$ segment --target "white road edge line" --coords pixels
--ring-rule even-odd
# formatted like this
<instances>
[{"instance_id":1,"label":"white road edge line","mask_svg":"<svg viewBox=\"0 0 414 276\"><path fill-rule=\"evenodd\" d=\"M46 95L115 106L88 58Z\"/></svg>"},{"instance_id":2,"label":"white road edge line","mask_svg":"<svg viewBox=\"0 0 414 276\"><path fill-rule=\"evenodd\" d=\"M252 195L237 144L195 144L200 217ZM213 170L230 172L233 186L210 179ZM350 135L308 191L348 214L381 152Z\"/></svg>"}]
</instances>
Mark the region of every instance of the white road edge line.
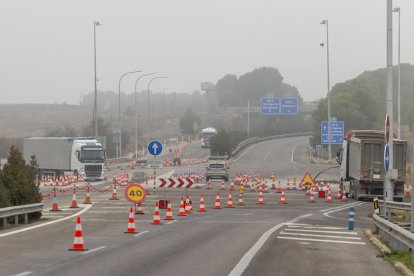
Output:
<instances>
[{"instance_id":1,"label":"white road edge line","mask_svg":"<svg viewBox=\"0 0 414 276\"><path fill-rule=\"evenodd\" d=\"M177 222L177 220L172 220L174 221L170 221L164 224L169 225Z\"/></svg>"},{"instance_id":2,"label":"white road edge line","mask_svg":"<svg viewBox=\"0 0 414 276\"><path fill-rule=\"evenodd\" d=\"M25 228L10 232L2 234L0 234L0 238L23 232L39 228L52 224L67 220L72 219L70 218L76 217L84 213L90 209L93 205L94 204L89 204L91 205L86 205L83 210L81 210L78 212L72 215L59 219L41 224L40 224Z\"/></svg>"},{"instance_id":3,"label":"white road edge line","mask_svg":"<svg viewBox=\"0 0 414 276\"><path fill-rule=\"evenodd\" d=\"M290 225L287 227L292 228L296 228L309 229L313 229L330 230L346 230L349 228L341 227L331 227L315 226L300 226Z\"/></svg>"},{"instance_id":4,"label":"white road edge line","mask_svg":"<svg viewBox=\"0 0 414 276\"><path fill-rule=\"evenodd\" d=\"M135 234L134 237L137 237L142 235L146 233L150 233L148 232L150 231L146 230L145 231Z\"/></svg>"},{"instance_id":5,"label":"white road edge line","mask_svg":"<svg viewBox=\"0 0 414 276\"><path fill-rule=\"evenodd\" d=\"M349 208L350 206L348 206L346 207L337 209L326 212L323 213L323 215L328 217L335 218L335 217L328 215L331 213L344 210ZM358 204L352 205L351 207L356 207L361 205L366 203L365 202L361 202Z\"/></svg>"},{"instance_id":6,"label":"white road edge line","mask_svg":"<svg viewBox=\"0 0 414 276\"><path fill-rule=\"evenodd\" d=\"M257 253L269 238L272 234L282 227L289 223L294 223L299 220L313 215L314 214L308 214L300 216L294 219L287 222L276 225L265 232L257 241L244 255L233 269L228 275L231 276L237 276L242 275L245 270L252 260Z\"/></svg>"},{"instance_id":7,"label":"white road edge line","mask_svg":"<svg viewBox=\"0 0 414 276\"><path fill-rule=\"evenodd\" d=\"M350 203L343 205L338 206L326 209L321 210L318 212L324 212L333 210L346 207L353 207L351 206L356 205L360 203L361 202L353 202L351 203Z\"/></svg>"},{"instance_id":8,"label":"white road edge line","mask_svg":"<svg viewBox=\"0 0 414 276\"><path fill-rule=\"evenodd\" d=\"M291 163L296 164L301 164L296 162L294 160L294 152L298 146L302 145L303 144L307 142L302 142L298 144L293 147L291 153Z\"/></svg>"},{"instance_id":9,"label":"white road edge line","mask_svg":"<svg viewBox=\"0 0 414 276\"><path fill-rule=\"evenodd\" d=\"M249 147L237 158L233 160L233 162L237 161L245 154L251 149L255 147L260 144L262 143L258 143L256 144L255 144Z\"/></svg>"},{"instance_id":10,"label":"white road edge line","mask_svg":"<svg viewBox=\"0 0 414 276\"><path fill-rule=\"evenodd\" d=\"M284 237L278 236L275 238L282 239L294 240L309 241L323 242L334 243L352 244L353 244L365 245L366 243L365 242L361 242L345 241L332 240L314 239L304 238L288 237Z\"/></svg>"},{"instance_id":11,"label":"white road edge line","mask_svg":"<svg viewBox=\"0 0 414 276\"><path fill-rule=\"evenodd\" d=\"M80 254L89 254L105 248L108 246L101 246L87 251L85 251Z\"/></svg>"},{"instance_id":12,"label":"white road edge line","mask_svg":"<svg viewBox=\"0 0 414 276\"><path fill-rule=\"evenodd\" d=\"M33 271L27 271L17 274L13 275L15 276L24 276L29 275L33 273Z\"/></svg>"}]
</instances>

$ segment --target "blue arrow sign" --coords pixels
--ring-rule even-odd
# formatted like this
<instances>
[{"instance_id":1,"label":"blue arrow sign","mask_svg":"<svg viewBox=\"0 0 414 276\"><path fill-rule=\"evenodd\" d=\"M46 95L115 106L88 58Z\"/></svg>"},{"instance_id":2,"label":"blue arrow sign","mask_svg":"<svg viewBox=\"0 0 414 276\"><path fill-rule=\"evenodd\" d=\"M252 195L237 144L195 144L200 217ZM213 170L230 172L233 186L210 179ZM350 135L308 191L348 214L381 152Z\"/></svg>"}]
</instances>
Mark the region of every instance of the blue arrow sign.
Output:
<instances>
[{"instance_id":1,"label":"blue arrow sign","mask_svg":"<svg viewBox=\"0 0 414 276\"><path fill-rule=\"evenodd\" d=\"M384 164L385 170L388 174L389 168L389 163L390 159L389 152L389 148L388 144L385 145L384 154Z\"/></svg>"},{"instance_id":2,"label":"blue arrow sign","mask_svg":"<svg viewBox=\"0 0 414 276\"><path fill-rule=\"evenodd\" d=\"M342 121L331 121L330 124L331 144L341 144L343 143L344 129L344 122ZM327 144L329 143L328 136L328 121L322 121L321 124L321 143L323 144Z\"/></svg>"},{"instance_id":3,"label":"blue arrow sign","mask_svg":"<svg viewBox=\"0 0 414 276\"><path fill-rule=\"evenodd\" d=\"M148 152L149 153L154 156L155 156L159 155L162 151L162 145L159 141L155 140L151 141L150 141L147 148Z\"/></svg>"}]
</instances>

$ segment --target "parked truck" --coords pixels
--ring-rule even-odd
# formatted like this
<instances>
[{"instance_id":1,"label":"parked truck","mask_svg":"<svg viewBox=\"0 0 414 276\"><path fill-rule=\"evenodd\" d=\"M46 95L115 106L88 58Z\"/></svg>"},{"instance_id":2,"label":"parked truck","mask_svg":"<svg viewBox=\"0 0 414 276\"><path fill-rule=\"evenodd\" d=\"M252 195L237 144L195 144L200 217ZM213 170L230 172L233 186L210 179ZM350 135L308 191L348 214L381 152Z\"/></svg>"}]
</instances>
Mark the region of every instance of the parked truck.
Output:
<instances>
[{"instance_id":1,"label":"parked truck","mask_svg":"<svg viewBox=\"0 0 414 276\"><path fill-rule=\"evenodd\" d=\"M65 172L71 172L75 175L83 174L86 180L102 180L104 176L105 160L105 152L103 146L95 138L89 137L34 137L30 138L25 138L23 142L23 152L24 158L28 163L34 154L38 164L38 176L48 175L63 176Z\"/></svg>"},{"instance_id":2,"label":"parked truck","mask_svg":"<svg viewBox=\"0 0 414 276\"><path fill-rule=\"evenodd\" d=\"M358 200L368 200L376 197L383 198L383 192L385 172L384 165L384 153L385 139L383 131L369 130L354 130L347 133L344 138L342 148L338 150L336 159L340 166L340 175L341 187L352 197ZM405 180L407 145L406 141L394 139L393 146L393 166L395 170L389 174L394 176L394 201L402 201L403 197L403 185Z\"/></svg>"}]
</instances>

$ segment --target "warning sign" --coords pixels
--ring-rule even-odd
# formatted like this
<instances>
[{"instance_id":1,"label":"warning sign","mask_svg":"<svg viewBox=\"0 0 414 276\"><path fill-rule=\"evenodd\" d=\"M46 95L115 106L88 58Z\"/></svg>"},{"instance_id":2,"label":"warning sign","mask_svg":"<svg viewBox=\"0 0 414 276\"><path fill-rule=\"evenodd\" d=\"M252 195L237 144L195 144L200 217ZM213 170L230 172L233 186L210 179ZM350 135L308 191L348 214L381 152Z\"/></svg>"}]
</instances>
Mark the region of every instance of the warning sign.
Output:
<instances>
[{"instance_id":1,"label":"warning sign","mask_svg":"<svg viewBox=\"0 0 414 276\"><path fill-rule=\"evenodd\" d=\"M316 186L314 180L309 173L310 172L306 172L304 176L299 185L300 187L307 186L312 186L312 187Z\"/></svg>"}]
</instances>

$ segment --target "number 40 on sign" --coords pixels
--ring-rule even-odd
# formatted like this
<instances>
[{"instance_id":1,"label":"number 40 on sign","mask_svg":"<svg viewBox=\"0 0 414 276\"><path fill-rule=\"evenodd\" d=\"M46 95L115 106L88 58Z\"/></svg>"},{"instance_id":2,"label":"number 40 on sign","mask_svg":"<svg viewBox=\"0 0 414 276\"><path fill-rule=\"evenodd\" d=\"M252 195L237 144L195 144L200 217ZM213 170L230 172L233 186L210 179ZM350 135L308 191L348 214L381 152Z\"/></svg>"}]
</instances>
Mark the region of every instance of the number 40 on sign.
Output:
<instances>
[{"instance_id":1,"label":"number 40 on sign","mask_svg":"<svg viewBox=\"0 0 414 276\"><path fill-rule=\"evenodd\" d=\"M145 199L146 195L146 191L145 190L141 185L137 184L130 184L132 185L128 185L125 189L125 195L128 201L138 204L138 203L142 203Z\"/></svg>"}]
</instances>

